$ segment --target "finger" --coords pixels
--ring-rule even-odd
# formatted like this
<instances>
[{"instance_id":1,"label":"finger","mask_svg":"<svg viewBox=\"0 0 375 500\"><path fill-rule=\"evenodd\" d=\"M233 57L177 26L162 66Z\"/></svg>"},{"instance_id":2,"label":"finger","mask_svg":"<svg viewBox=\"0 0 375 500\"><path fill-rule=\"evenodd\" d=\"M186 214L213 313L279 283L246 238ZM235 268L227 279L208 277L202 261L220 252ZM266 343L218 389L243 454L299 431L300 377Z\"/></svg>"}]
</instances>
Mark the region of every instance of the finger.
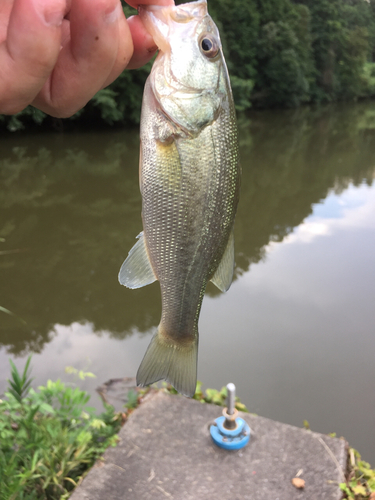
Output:
<instances>
[{"instance_id":1,"label":"finger","mask_svg":"<svg viewBox=\"0 0 375 500\"><path fill-rule=\"evenodd\" d=\"M65 0L15 0L10 15L6 38L0 45L0 113L12 114L21 110L29 104L40 90L54 66L60 50L61 25L65 10L66 4Z\"/></svg>"},{"instance_id":2,"label":"finger","mask_svg":"<svg viewBox=\"0 0 375 500\"><path fill-rule=\"evenodd\" d=\"M119 67L117 63L119 53L124 67L133 53L133 46L131 36L119 0L73 0L70 15L70 40L62 49L56 65L51 76L32 104L53 116L66 117L70 116L83 107L96 92L102 88L114 68L118 71ZM123 42L120 50L120 34Z\"/></svg>"},{"instance_id":3,"label":"finger","mask_svg":"<svg viewBox=\"0 0 375 500\"><path fill-rule=\"evenodd\" d=\"M174 1L172 0L143 0L139 1L133 0L126 0L127 3L132 7L136 9L141 5L158 5L163 6L174 5Z\"/></svg>"},{"instance_id":4,"label":"finger","mask_svg":"<svg viewBox=\"0 0 375 500\"><path fill-rule=\"evenodd\" d=\"M157 47L154 41L152 36L147 32L139 16L133 16L128 19L128 23L131 33L133 41L134 46L134 50L133 55L129 62L127 66L128 69L133 69L138 68L142 66L148 62L153 56L157 50Z\"/></svg>"},{"instance_id":5,"label":"finger","mask_svg":"<svg viewBox=\"0 0 375 500\"><path fill-rule=\"evenodd\" d=\"M1 18L0 27L0 43L4 42L6 38L9 19L13 6L13 0L3 0L0 4L0 20Z\"/></svg>"},{"instance_id":6,"label":"finger","mask_svg":"<svg viewBox=\"0 0 375 500\"><path fill-rule=\"evenodd\" d=\"M132 40L132 33L124 14L119 19L119 29L118 46L117 57L110 73L104 83L102 87L103 88L109 85L119 76L128 65L133 53L134 40ZM130 54L130 49L132 50Z\"/></svg>"}]
</instances>

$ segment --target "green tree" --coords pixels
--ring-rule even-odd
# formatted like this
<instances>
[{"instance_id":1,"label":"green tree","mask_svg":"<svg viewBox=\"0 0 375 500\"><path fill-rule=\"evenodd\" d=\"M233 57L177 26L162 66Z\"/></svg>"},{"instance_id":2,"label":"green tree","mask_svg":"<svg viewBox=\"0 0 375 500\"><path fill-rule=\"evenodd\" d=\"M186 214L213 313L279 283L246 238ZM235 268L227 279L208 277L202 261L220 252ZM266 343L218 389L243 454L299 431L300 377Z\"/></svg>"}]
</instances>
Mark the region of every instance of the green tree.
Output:
<instances>
[{"instance_id":1,"label":"green tree","mask_svg":"<svg viewBox=\"0 0 375 500\"><path fill-rule=\"evenodd\" d=\"M337 68L338 94L340 98L350 98L358 96L366 92L366 83L363 78L363 70L368 54L369 49L368 34L367 28L358 26L353 29L344 28L339 45L337 49Z\"/></svg>"},{"instance_id":2,"label":"green tree","mask_svg":"<svg viewBox=\"0 0 375 500\"><path fill-rule=\"evenodd\" d=\"M295 6L288 0L268 0L259 4L262 26L260 32L257 57L258 61L259 75L256 86L263 105L270 106L278 105L295 106L309 99L310 81L313 77L314 69L311 46L310 25L310 16L308 8L304 6Z\"/></svg>"},{"instance_id":3,"label":"green tree","mask_svg":"<svg viewBox=\"0 0 375 500\"><path fill-rule=\"evenodd\" d=\"M369 35L369 31L373 33L374 14L369 3L365 0L301 0L297 2L303 4L309 8L311 15L312 48L317 71L316 84L312 87L311 98L315 100L332 100L355 97L363 94L363 72L365 63L372 51Z\"/></svg>"},{"instance_id":4,"label":"green tree","mask_svg":"<svg viewBox=\"0 0 375 500\"><path fill-rule=\"evenodd\" d=\"M288 24L282 21L275 22L271 21L262 27L259 44L260 77L257 83L260 89L263 89L265 99L268 105L276 105L285 104L290 106L297 105L302 101L308 99L308 90L309 86L304 74L302 66L296 48L298 44L298 40L294 32Z\"/></svg>"},{"instance_id":5,"label":"green tree","mask_svg":"<svg viewBox=\"0 0 375 500\"><path fill-rule=\"evenodd\" d=\"M220 31L225 54L230 72L242 79L253 79L257 73L256 69L257 61L257 42L259 31L259 25L260 19L255 0L248 0L244 2L243 0L217 0L209 5L210 12L217 23Z\"/></svg>"},{"instance_id":6,"label":"green tree","mask_svg":"<svg viewBox=\"0 0 375 500\"><path fill-rule=\"evenodd\" d=\"M249 0L245 2L242 0L217 0L209 5L210 13L217 24L220 31L223 48L231 79L232 88L237 109L242 110L250 108L251 104L250 99L257 75L257 41L259 33L259 15L255 0Z\"/></svg>"}]
</instances>

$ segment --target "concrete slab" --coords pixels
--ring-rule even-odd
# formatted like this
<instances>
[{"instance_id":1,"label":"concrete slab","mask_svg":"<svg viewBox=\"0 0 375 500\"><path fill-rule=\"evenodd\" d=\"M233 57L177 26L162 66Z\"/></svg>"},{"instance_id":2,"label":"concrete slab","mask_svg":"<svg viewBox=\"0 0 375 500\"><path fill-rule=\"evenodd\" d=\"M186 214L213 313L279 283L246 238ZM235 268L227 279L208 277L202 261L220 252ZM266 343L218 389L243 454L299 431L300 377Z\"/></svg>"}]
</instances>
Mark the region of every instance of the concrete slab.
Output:
<instances>
[{"instance_id":1,"label":"concrete slab","mask_svg":"<svg viewBox=\"0 0 375 500\"><path fill-rule=\"evenodd\" d=\"M240 500L339 500L343 497L337 484L343 480L347 456L345 441L245 413L239 415L248 422L252 431L250 442L244 449L236 451L224 451L213 444L208 429L213 420L221 414L221 408L181 397L158 392L142 404L131 416L120 432L120 441L117 447L106 451L103 464L98 462L69 499L74 500L209 500L213 499ZM305 487L302 491L293 486L291 481L302 468L301 478L305 479Z\"/></svg>"}]
</instances>

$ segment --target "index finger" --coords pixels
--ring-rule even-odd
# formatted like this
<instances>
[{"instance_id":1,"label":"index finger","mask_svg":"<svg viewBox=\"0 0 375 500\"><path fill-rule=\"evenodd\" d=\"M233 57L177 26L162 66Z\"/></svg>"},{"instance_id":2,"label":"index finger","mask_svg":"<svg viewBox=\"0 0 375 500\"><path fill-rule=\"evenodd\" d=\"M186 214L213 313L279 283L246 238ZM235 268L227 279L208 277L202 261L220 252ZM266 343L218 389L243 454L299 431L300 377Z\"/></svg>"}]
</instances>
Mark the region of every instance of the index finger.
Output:
<instances>
[{"instance_id":1,"label":"index finger","mask_svg":"<svg viewBox=\"0 0 375 500\"><path fill-rule=\"evenodd\" d=\"M0 44L0 111L5 114L13 114L25 108L34 98L43 86L53 68L59 54L61 39L61 25L66 8L66 0L55 0L47 2L24 0L15 0L12 6L6 38Z\"/></svg>"},{"instance_id":2,"label":"index finger","mask_svg":"<svg viewBox=\"0 0 375 500\"><path fill-rule=\"evenodd\" d=\"M172 0L138 0L140 1L132 0L126 0L126 4L127 3L132 7L136 9L141 5L156 5L165 6L174 5L174 1Z\"/></svg>"}]
</instances>

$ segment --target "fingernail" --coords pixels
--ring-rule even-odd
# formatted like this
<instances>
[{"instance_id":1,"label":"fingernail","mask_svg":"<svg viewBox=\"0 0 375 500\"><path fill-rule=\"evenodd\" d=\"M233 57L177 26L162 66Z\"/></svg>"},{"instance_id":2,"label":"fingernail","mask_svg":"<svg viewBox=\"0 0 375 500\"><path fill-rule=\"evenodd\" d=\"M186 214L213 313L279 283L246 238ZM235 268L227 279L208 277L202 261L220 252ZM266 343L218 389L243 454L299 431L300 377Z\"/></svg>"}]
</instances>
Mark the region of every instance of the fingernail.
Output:
<instances>
[{"instance_id":1,"label":"fingernail","mask_svg":"<svg viewBox=\"0 0 375 500\"><path fill-rule=\"evenodd\" d=\"M120 2L118 2L116 6L112 11L105 13L104 17L104 21L109 24L114 23L120 16L122 12L123 12L122 7Z\"/></svg>"},{"instance_id":2,"label":"fingernail","mask_svg":"<svg viewBox=\"0 0 375 500\"><path fill-rule=\"evenodd\" d=\"M51 26L60 26L63 20L65 12L66 2L65 0L33 0L34 6L38 14L41 18L44 23Z\"/></svg>"}]
</instances>

